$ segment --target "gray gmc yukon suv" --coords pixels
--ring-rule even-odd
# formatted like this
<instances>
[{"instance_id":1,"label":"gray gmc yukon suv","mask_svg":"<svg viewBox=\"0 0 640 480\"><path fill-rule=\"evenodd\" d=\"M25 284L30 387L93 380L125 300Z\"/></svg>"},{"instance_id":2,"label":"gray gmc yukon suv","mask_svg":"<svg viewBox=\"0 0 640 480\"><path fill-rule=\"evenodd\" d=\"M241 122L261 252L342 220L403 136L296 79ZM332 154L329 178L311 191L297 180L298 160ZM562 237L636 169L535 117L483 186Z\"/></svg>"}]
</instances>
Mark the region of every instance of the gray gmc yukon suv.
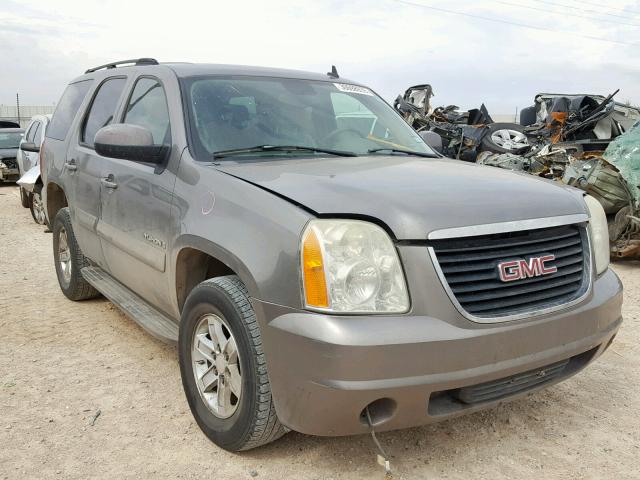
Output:
<instances>
[{"instance_id":1,"label":"gray gmc yukon suv","mask_svg":"<svg viewBox=\"0 0 640 480\"><path fill-rule=\"evenodd\" d=\"M41 148L45 207L52 229L55 267L62 292L73 301L103 294L154 336L177 343L185 396L198 425L213 442L231 451L253 448L276 439L290 429L313 435L346 435L426 424L485 408L560 381L583 369L609 346L621 323L622 286L610 268L606 219L600 204L579 190L511 172L445 159L434 152L381 98L366 86L339 78L335 70L326 75L286 70L221 65L161 64L150 58L93 68L70 83L58 105Z\"/></svg>"}]
</instances>

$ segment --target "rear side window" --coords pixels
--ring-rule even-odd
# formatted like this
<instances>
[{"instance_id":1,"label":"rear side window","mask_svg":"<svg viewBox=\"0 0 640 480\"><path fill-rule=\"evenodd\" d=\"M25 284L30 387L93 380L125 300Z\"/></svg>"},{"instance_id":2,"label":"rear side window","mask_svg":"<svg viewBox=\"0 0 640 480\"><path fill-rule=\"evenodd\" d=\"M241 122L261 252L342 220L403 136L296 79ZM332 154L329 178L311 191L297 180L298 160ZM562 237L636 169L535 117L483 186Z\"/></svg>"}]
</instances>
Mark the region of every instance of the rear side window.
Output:
<instances>
[{"instance_id":1,"label":"rear side window","mask_svg":"<svg viewBox=\"0 0 640 480\"><path fill-rule=\"evenodd\" d=\"M126 78L113 78L105 81L98 89L85 120L81 135L81 142L86 145L93 148L95 134L103 127L112 123L117 105L126 82Z\"/></svg>"},{"instance_id":2,"label":"rear side window","mask_svg":"<svg viewBox=\"0 0 640 480\"><path fill-rule=\"evenodd\" d=\"M162 86L156 79L144 77L137 81L126 109L124 123L136 125L147 128L152 134L155 145L167 144L171 142L169 117L166 98L164 90Z\"/></svg>"},{"instance_id":3,"label":"rear side window","mask_svg":"<svg viewBox=\"0 0 640 480\"><path fill-rule=\"evenodd\" d=\"M65 90L59 103L56 108L50 124L47 130L47 137L60 140L64 140L81 104L85 97L91 84L91 80L83 80L69 85Z\"/></svg>"}]
</instances>

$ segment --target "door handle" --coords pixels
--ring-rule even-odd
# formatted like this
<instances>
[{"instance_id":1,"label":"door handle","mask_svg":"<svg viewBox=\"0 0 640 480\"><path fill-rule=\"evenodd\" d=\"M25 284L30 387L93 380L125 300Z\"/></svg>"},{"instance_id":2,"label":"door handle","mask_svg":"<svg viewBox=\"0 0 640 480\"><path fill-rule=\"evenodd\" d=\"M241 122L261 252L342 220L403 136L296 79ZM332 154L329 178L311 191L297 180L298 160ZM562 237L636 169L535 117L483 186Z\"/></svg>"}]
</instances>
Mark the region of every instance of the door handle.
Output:
<instances>
[{"instance_id":1,"label":"door handle","mask_svg":"<svg viewBox=\"0 0 640 480\"><path fill-rule=\"evenodd\" d=\"M110 176L101 179L101 183L107 188L112 189L116 189L118 184L113 181L114 179L112 175L108 175Z\"/></svg>"},{"instance_id":2,"label":"door handle","mask_svg":"<svg viewBox=\"0 0 640 480\"><path fill-rule=\"evenodd\" d=\"M74 159L71 160L65 163L65 167L70 171L72 171L72 172L77 170L77 166Z\"/></svg>"}]
</instances>

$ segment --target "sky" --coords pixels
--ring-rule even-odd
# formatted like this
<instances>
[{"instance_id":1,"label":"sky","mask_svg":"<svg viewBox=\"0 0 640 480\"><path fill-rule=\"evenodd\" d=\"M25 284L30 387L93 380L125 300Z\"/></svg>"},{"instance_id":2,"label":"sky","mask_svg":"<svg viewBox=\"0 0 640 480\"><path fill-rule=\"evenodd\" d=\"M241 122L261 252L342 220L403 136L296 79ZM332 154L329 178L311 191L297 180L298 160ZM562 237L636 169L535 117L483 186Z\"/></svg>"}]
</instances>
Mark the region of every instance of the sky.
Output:
<instances>
[{"instance_id":1,"label":"sky","mask_svg":"<svg viewBox=\"0 0 640 480\"><path fill-rule=\"evenodd\" d=\"M327 72L334 63L341 76L367 84L390 102L410 85L430 82L435 93L433 105L458 105L464 109L475 108L484 102L492 113L507 114L531 104L536 92L607 94L620 87L617 100L640 105L640 0L566 0L444 1L440 0L254 1L184 0L180 2L97 0L0 0L0 104L14 104L17 92L23 105L50 105L57 102L67 83L90 67L120 59L152 57L158 60L255 65Z\"/></svg>"}]
</instances>

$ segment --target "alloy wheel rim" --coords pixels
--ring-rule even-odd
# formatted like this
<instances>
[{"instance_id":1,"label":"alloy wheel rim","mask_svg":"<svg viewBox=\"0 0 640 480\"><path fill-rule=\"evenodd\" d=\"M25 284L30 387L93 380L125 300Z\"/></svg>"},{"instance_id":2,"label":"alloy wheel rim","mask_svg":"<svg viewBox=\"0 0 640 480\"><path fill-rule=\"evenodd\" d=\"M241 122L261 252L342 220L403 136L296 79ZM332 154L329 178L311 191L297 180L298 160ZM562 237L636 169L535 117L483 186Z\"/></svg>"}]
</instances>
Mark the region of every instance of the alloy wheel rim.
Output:
<instances>
[{"instance_id":1,"label":"alloy wheel rim","mask_svg":"<svg viewBox=\"0 0 640 480\"><path fill-rule=\"evenodd\" d=\"M239 405L242 392L242 378L240 366L240 359L235 339L226 321L220 316L213 314L207 314L201 317L194 332L192 343L192 367L196 384L201 398L207 407L216 417L224 419L232 416L236 411Z\"/></svg>"},{"instance_id":2,"label":"alloy wheel rim","mask_svg":"<svg viewBox=\"0 0 640 480\"><path fill-rule=\"evenodd\" d=\"M505 149L511 150L515 150L529 146L527 137L523 133L516 130L506 129L502 129L496 131L491 134L491 139L493 143Z\"/></svg>"},{"instance_id":3,"label":"alloy wheel rim","mask_svg":"<svg viewBox=\"0 0 640 480\"><path fill-rule=\"evenodd\" d=\"M36 218L36 222L39 224L45 224L45 218L44 207L39 193L33 193L33 204L34 214Z\"/></svg>"},{"instance_id":4,"label":"alloy wheel rim","mask_svg":"<svg viewBox=\"0 0 640 480\"><path fill-rule=\"evenodd\" d=\"M60 267L61 274L65 284L69 284L71 279L72 269L71 255L70 248L68 244L68 238L67 233L64 227L62 227L59 232L58 251L58 259Z\"/></svg>"}]
</instances>

